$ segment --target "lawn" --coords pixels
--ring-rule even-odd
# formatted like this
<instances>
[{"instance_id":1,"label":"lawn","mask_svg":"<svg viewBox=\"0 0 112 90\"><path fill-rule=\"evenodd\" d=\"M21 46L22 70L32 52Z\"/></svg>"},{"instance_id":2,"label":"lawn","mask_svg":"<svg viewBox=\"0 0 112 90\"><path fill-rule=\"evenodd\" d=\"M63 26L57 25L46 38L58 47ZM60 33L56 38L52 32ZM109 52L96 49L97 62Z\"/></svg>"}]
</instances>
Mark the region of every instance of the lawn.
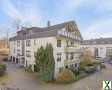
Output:
<instances>
[{"instance_id":1,"label":"lawn","mask_svg":"<svg viewBox=\"0 0 112 90\"><path fill-rule=\"evenodd\" d=\"M0 85L5 85L8 79L8 74L3 75L5 76L0 76Z\"/></svg>"}]
</instances>

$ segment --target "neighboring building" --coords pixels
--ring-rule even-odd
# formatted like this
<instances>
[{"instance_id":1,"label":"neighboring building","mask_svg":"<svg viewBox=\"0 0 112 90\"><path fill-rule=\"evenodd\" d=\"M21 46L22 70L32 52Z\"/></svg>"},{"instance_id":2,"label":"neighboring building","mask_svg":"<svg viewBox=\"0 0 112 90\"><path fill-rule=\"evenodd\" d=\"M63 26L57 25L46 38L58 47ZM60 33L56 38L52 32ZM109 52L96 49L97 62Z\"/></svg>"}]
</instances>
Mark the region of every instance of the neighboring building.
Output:
<instances>
[{"instance_id":1,"label":"neighboring building","mask_svg":"<svg viewBox=\"0 0 112 90\"><path fill-rule=\"evenodd\" d=\"M55 78L62 68L67 67L65 68L74 67L74 69L77 69L79 66L79 61L80 63L79 57L81 53L80 45L82 40L82 37L75 22L73 21L69 21L71 22L66 22L64 23L51 26L50 27L50 22L48 23L48 27L41 28L39 27L24 28L20 31L17 32L17 36L10 38L10 55L12 62L13 62L17 63L22 66L27 67L30 65L32 65L32 69L35 63L35 53L39 47L43 46L45 47L47 43L51 43L53 47L53 53L55 61Z\"/></svg>"},{"instance_id":2,"label":"neighboring building","mask_svg":"<svg viewBox=\"0 0 112 90\"><path fill-rule=\"evenodd\" d=\"M82 44L82 48L87 48L91 50L93 54L94 57L101 57L102 59L110 57L108 56L112 54L112 38L100 38L98 39L84 40Z\"/></svg>"}]
</instances>

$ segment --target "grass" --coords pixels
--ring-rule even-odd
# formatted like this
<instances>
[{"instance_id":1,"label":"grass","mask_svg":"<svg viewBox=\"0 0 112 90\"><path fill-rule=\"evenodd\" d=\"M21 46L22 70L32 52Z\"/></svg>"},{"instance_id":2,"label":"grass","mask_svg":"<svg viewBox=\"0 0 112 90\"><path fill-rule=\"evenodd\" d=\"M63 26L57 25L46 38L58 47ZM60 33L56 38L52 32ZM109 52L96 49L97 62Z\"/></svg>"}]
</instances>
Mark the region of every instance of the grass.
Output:
<instances>
[{"instance_id":1,"label":"grass","mask_svg":"<svg viewBox=\"0 0 112 90\"><path fill-rule=\"evenodd\" d=\"M5 76L0 76L0 85L5 85L8 79L8 74L3 75Z\"/></svg>"}]
</instances>

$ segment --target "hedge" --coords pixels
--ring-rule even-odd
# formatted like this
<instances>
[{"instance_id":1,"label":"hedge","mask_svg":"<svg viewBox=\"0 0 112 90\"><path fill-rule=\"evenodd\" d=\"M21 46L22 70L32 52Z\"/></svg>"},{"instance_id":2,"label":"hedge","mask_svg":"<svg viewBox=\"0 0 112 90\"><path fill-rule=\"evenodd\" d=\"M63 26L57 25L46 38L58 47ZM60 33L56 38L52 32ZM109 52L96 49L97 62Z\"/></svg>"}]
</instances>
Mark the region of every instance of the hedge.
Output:
<instances>
[{"instance_id":1,"label":"hedge","mask_svg":"<svg viewBox=\"0 0 112 90\"><path fill-rule=\"evenodd\" d=\"M0 76L3 76L6 70L6 65L2 63L1 65L0 63Z\"/></svg>"}]
</instances>

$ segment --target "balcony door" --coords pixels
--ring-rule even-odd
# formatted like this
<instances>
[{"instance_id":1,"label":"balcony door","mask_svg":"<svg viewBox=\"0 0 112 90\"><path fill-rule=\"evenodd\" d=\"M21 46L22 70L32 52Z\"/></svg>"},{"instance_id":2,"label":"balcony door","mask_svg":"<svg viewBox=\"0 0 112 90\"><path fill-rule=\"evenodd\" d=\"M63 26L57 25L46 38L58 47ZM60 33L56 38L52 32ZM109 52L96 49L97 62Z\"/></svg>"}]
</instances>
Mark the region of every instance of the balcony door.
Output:
<instances>
[{"instance_id":1,"label":"balcony door","mask_svg":"<svg viewBox=\"0 0 112 90\"><path fill-rule=\"evenodd\" d=\"M99 56L98 53L98 48L95 48L94 53L95 57Z\"/></svg>"}]
</instances>

